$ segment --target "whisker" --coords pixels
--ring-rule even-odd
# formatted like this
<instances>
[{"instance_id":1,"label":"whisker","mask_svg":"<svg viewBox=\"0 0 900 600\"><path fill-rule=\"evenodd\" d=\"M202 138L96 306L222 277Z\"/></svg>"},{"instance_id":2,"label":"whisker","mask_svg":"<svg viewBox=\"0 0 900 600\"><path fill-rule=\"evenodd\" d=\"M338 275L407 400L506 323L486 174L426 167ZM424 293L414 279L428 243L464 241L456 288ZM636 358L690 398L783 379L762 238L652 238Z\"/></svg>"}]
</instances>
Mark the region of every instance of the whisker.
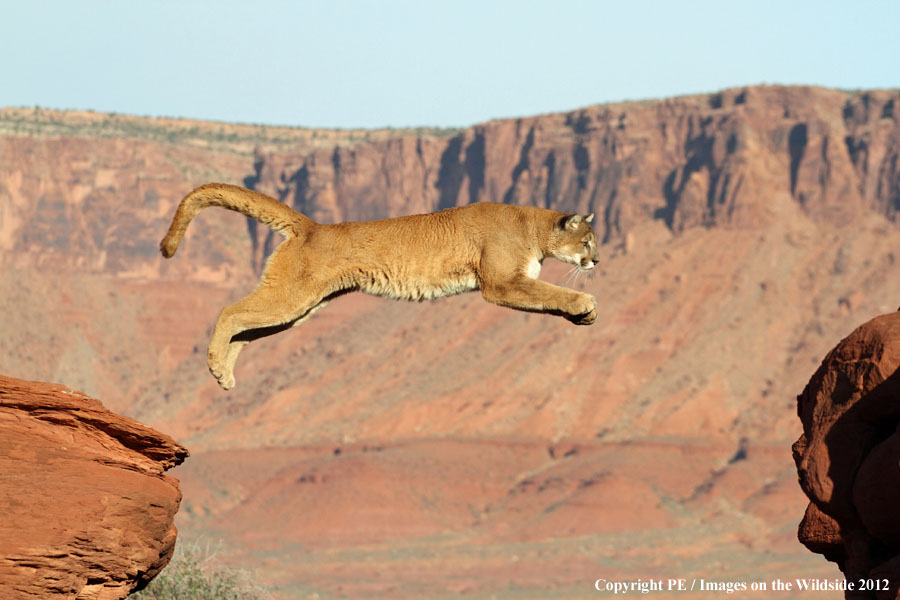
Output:
<instances>
[{"instance_id":1,"label":"whisker","mask_svg":"<svg viewBox=\"0 0 900 600\"><path fill-rule=\"evenodd\" d=\"M580 289L584 290L587 285L588 281L593 275L594 269L586 269L578 268L576 276L576 283L580 284Z\"/></svg>"},{"instance_id":2,"label":"whisker","mask_svg":"<svg viewBox=\"0 0 900 600\"><path fill-rule=\"evenodd\" d=\"M586 272L580 269L579 268L576 278L576 284L579 284L579 289L583 290L585 282L582 277L585 273Z\"/></svg>"},{"instance_id":3,"label":"whisker","mask_svg":"<svg viewBox=\"0 0 900 600\"><path fill-rule=\"evenodd\" d=\"M576 266L575 265L572 269L571 285L577 285L579 277L580 277L580 269Z\"/></svg>"}]
</instances>

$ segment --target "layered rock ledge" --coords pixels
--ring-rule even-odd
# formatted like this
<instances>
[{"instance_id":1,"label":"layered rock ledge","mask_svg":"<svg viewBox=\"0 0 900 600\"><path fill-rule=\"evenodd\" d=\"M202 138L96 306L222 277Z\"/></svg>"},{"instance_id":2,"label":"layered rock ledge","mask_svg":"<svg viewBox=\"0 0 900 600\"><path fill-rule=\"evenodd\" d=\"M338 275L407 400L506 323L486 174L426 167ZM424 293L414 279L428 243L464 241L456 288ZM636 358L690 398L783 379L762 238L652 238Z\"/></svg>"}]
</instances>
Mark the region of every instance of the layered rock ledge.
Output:
<instances>
[{"instance_id":1,"label":"layered rock ledge","mask_svg":"<svg viewBox=\"0 0 900 600\"><path fill-rule=\"evenodd\" d=\"M62 598L82 600L110 600L123 598L153 578L171 559L177 533L172 521L182 499L177 480L163 473L183 461L189 452L167 436L126 417L109 412L98 400L61 386L0 376L0 589L14 598Z\"/></svg>"},{"instance_id":2,"label":"layered rock ledge","mask_svg":"<svg viewBox=\"0 0 900 600\"><path fill-rule=\"evenodd\" d=\"M837 563L849 582L856 584L861 580L872 582L874 589L847 591L846 598L900 599L900 433L900 312L878 317L862 325L837 345L826 357L798 399L798 414L803 424L804 433L794 445L794 455L802 488L811 501L799 529L799 540L810 549Z\"/></svg>"}]
</instances>

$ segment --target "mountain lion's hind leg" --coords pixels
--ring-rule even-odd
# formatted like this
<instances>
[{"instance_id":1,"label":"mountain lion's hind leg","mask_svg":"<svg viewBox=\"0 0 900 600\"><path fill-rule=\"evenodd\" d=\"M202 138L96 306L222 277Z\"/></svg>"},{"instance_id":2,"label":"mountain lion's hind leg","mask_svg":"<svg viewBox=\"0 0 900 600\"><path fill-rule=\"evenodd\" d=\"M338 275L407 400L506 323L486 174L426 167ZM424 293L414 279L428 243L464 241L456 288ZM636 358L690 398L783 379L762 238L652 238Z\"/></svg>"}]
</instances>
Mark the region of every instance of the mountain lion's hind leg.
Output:
<instances>
[{"instance_id":1,"label":"mountain lion's hind leg","mask_svg":"<svg viewBox=\"0 0 900 600\"><path fill-rule=\"evenodd\" d=\"M321 292L311 290L306 293L298 293L298 290L263 285L250 295L237 303L223 309L219 315L208 348L208 362L209 370L223 389L228 390L234 386L235 380L233 372L234 366L240 352L250 341L285 330L304 318L322 303Z\"/></svg>"},{"instance_id":2,"label":"mountain lion's hind leg","mask_svg":"<svg viewBox=\"0 0 900 600\"><path fill-rule=\"evenodd\" d=\"M241 351L252 340L237 340L232 339L228 346L221 372L231 374L230 380L224 382L231 385L227 389L233 387L235 382L233 372L237 359ZM217 378L221 386L223 381L219 380L217 376ZM212 368L210 365L210 370L212 373Z\"/></svg>"},{"instance_id":3,"label":"mountain lion's hind leg","mask_svg":"<svg viewBox=\"0 0 900 600\"><path fill-rule=\"evenodd\" d=\"M328 304L329 300L322 300L303 314L298 318L279 326L269 326L261 328L247 330L232 337L227 349L223 366L222 372L232 374L232 379L225 382L234 385L233 376L233 371L238 357L243 348L251 342L280 332L296 326L307 320L314 313L323 307Z\"/></svg>"},{"instance_id":4,"label":"mountain lion's hind leg","mask_svg":"<svg viewBox=\"0 0 900 600\"><path fill-rule=\"evenodd\" d=\"M235 383L233 371L238 355L245 345L251 341L287 329L321 303L325 292L325 286L312 277L299 276L304 271L302 252L294 243L301 244L300 240L288 240L278 247L269 260L259 285L253 293L233 305L225 307L219 314L208 348L208 368L223 389L231 389Z\"/></svg>"}]
</instances>

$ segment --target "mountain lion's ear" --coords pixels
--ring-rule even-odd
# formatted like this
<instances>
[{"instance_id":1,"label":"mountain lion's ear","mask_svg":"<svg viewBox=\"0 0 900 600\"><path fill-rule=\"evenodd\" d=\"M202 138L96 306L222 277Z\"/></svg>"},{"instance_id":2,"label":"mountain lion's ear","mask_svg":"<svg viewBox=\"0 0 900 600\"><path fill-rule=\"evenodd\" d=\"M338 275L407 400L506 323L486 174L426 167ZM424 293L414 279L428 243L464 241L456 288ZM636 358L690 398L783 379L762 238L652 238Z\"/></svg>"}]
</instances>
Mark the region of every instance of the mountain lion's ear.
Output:
<instances>
[{"instance_id":1,"label":"mountain lion's ear","mask_svg":"<svg viewBox=\"0 0 900 600\"><path fill-rule=\"evenodd\" d=\"M564 217L559 221L559 227L562 229L573 230L577 229L579 223L583 220L582 216L577 214Z\"/></svg>"},{"instance_id":2,"label":"mountain lion's ear","mask_svg":"<svg viewBox=\"0 0 900 600\"><path fill-rule=\"evenodd\" d=\"M590 223L593 221L594 217L594 213L591 213L587 215L584 220L588 223Z\"/></svg>"}]
</instances>

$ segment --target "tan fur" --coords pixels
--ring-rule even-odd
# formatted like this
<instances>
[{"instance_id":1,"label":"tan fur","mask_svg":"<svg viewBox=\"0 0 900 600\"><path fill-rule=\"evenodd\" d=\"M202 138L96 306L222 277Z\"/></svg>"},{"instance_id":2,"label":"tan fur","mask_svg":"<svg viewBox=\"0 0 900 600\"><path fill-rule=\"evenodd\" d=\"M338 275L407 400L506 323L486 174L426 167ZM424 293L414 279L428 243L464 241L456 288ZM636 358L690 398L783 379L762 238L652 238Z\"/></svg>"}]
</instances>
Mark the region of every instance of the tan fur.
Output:
<instances>
[{"instance_id":1,"label":"tan fur","mask_svg":"<svg viewBox=\"0 0 900 600\"><path fill-rule=\"evenodd\" d=\"M235 385L233 369L240 351L248 342L299 324L335 296L356 290L376 295L409 300L425 300L480 289L485 300L503 306L528 311L561 315L576 324L589 325L596 320L596 300L590 295L537 280L542 261L550 256L586 271L598 262L596 239L590 225L593 215L571 215L534 207L479 203L435 213L368 222L352 222L330 225L316 223L274 199L246 189L224 184L208 184L194 190L181 201L169 230L160 245L163 256L172 257L192 218L206 206L219 206L240 212L272 227L287 238L270 257L257 289L246 298L221 310L208 348L208 362L211 373L226 391Z\"/></svg>"}]
</instances>

